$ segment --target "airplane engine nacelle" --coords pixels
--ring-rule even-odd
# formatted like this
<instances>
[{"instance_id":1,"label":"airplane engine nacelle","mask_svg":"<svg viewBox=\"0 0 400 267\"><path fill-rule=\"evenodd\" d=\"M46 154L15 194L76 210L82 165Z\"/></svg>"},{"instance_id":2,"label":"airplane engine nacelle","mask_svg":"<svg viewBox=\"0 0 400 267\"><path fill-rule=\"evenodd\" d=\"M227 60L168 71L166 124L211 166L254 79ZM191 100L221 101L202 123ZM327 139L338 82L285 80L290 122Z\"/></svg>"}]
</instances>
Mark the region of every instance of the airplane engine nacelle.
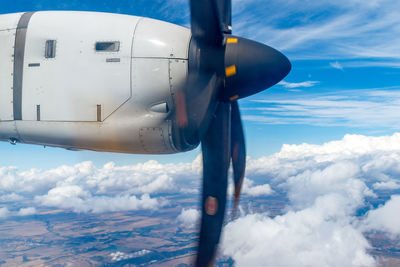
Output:
<instances>
[{"instance_id":1,"label":"airplane engine nacelle","mask_svg":"<svg viewBox=\"0 0 400 267\"><path fill-rule=\"evenodd\" d=\"M173 153L192 148L177 148L174 142L176 133L173 129L170 113L174 109L173 94L185 84L188 68L188 53L191 35L188 29L161 21L133 16L88 12L57 12L36 12L5 15L0 15L0 140L62 147L70 149L81 149L130 153Z\"/></svg>"}]
</instances>

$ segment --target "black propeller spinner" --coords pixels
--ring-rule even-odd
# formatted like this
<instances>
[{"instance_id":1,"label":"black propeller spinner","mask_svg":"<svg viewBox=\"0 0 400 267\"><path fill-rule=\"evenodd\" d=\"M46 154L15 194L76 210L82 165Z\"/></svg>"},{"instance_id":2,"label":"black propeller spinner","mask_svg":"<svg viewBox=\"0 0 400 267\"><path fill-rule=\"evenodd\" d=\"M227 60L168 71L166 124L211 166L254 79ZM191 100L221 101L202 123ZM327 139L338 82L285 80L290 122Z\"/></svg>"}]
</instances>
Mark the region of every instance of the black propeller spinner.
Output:
<instances>
[{"instance_id":1,"label":"black propeller spinner","mask_svg":"<svg viewBox=\"0 0 400 267\"><path fill-rule=\"evenodd\" d=\"M246 152L244 134L237 100L255 94L272 86L284 78L290 71L291 65L288 59L278 51L270 47L260 43L231 35L231 0L190 0L192 39L190 45L188 78L185 88L175 93L175 121L178 126L174 131L179 133L179 140L175 140L182 149L192 148L201 142L203 159L203 176L202 211L200 237L195 266L211 266L214 260L224 219L226 202L228 169L232 160L235 190L234 199L234 209L237 206L245 171Z\"/></svg>"}]
</instances>

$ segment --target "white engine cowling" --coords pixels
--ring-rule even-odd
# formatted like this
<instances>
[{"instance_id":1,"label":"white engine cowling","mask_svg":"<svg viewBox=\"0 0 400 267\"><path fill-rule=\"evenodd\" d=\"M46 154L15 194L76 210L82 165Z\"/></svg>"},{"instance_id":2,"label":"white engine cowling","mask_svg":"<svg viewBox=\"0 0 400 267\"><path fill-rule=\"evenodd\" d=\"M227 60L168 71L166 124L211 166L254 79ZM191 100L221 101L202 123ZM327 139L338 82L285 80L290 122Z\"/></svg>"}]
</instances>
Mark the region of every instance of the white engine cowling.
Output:
<instances>
[{"instance_id":1,"label":"white engine cowling","mask_svg":"<svg viewBox=\"0 0 400 267\"><path fill-rule=\"evenodd\" d=\"M174 92L183 86L186 80L188 67L188 53L191 36L189 29L152 19L123 15L88 12L74 12L54 11L4 15L0 16L0 92L0 140L62 147L70 149L81 149L130 153L172 153L179 152L175 146L170 113L174 109L173 96Z\"/></svg>"}]
</instances>

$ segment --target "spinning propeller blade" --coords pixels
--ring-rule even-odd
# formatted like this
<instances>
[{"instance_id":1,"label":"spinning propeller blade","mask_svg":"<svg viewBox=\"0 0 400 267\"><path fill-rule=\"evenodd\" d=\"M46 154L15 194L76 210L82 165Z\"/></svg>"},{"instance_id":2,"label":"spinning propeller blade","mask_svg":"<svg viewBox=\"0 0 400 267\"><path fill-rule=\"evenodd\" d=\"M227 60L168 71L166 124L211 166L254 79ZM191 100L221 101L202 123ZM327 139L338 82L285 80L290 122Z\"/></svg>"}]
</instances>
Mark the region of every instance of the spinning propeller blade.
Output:
<instances>
[{"instance_id":1,"label":"spinning propeller blade","mask_svg":"<svg viewBox=\"0 0 400 267\"><path fill-rule=\"evenodd\" d=\"M223 33L221 29L221 22L219 18L219 11L216 3L221 1L209 0L190 0L191 22L191 29L192 35L194 39L210 46L221 46L224 38Z\"/></svg>"},{"instance_id":2,"label":"spinning propeller blade","mask_svg":"<svg viewBox=\"0 0 400 267\"><path fill-rule=\"evenodd\" d=\"M230 160L230 134L231 108L229 103L220 103L208 129L201 141L202 145L203 163L203 183L202 204L201 208L202 214L201 222L200 237L196 262L196 266L208 266L213 262L215 251L219 241L223 223L226 203L227 185L227 177Z\"/></svg>"},{"instance_id":3,"label":"spinning propeller blade","mask_svg":"<svg viewBox=\"0 0 400 267\"><path fill-rule=\"evenodd\" d=\"M231 0L190 0L192 38L189 49L189 63L188 76L185 88L175 93L175 112L174 118L179 136L179 143L184 147L194 147L201 141L203 160L203 185L201 209L202 213L200 234L196 266L211 266L214 261L224 219L226 202L228 169L232 160L235 190L234 199L234 213L237 206L244 177L246 158L246 152L244 134L237 100L255 94L272 86L284 78L290 71L291 65L288 59L278 51L270 47L260 43L231 35Z\"/></svg>"},{"instance_id":4,"label":"spinning propeller blade","mask_svg":"<svg viewBox=\"0 0 400 267\"><path fill-rule=\"evenodd\" d=\"M245 172L246 156L246 151L244 133L241 120L239 108L237 101L233 101L231 105L232 106L231 115L231 157L233 170L234 186L234 216L235 214L239 199L240 194Z\"/></svg>"}]
</instances>

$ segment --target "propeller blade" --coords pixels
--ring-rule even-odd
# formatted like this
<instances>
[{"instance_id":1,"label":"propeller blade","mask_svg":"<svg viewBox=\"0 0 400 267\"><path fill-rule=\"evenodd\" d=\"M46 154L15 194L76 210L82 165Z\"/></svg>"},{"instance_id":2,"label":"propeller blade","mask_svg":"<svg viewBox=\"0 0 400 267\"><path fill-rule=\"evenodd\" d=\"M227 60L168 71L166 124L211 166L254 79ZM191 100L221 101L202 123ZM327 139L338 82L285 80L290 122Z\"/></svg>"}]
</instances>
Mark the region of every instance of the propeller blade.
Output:
<instances>
[{"instance_id":1,"label":"propeller blade","mask_svg":"<svg viewBox=\"0 0 400 267\"><path fill-rule=\"evenodd\" d=\"M232 0L216 0L219 12L219 15L221 22L222 29L225 34L231 34L232 32L232 9L231 4L232 6Z\"/></svg>"},{"instance_id":2,"label":"propeller blade","mask_svg":"<svg viewBox=\"0 0 400 267\"><path fill-rule=\"evenodd\" d=\"M223 224L226 204L228 170L230 162L230 132L231 110L230 103L220 103L207 131L202 139L203 167L203 181L202 210L201 226L197 257L196 262L196 266L211 266L214 261L217 245L218 245Z\"/></svg>"},{"instance_id":3,"label":"propeller blade","mask_svg":"<svg viewBox=\"0 0 400 267\"><path fill-rule=\"evenodd\" d=\"M241 120L239 108L237 101L231 102L231 155L233 170L233 174L235 190L234 195L234 206L233 212L234 216L235 216L240 194L245 172L246 158L246 150L245 143L244 132Z\"/></svg>"},{"instance_id":4,"label":"propeller blade","mask_svg":"<svg viewBox=\"0 0 400 267\"><path fill-rule=\"evenodd\" d=\"M217 5L215 0L190 0L191 22L191 29L192 35L195 40L207 45L214 46L221 46L223 42L224 37L222 32L221 27L218 9Z\"/></svg>"},{"instance_id":5,"label":"propeller blade","mask_svg":"<svg viewBox=\"0 0 400 267\"><path fill-rule=\"evenodd\" d=\"M202 73L199 78L193 77L195 75L189 75L187 86L188 90L186 92L186 101L188 104L187 109L189 109L189 115L188 113L189 121L193 122L195 129L192 130L198 131L199 128L203 134L208 127L211 118L215 112L217 106L217 102L215 100L217 91L221 84L221 80L217 78L217 74L209 75ZM200 133L199 136L203 136Z\"/></svg>"},{"instance_id":6,"label":"propeller blade","mask_svg":"<svg viewBox=\"0 0 400 267\"><path fill-rule=\"evenodd\" d=\"M208 128L211 119L215 112L218 103L216 100L218 90L223 86L223 80L217 77L217 74L210 74L204 73L196 74L190 73L187 80L186 89L175 92L175 103L176 107L175 112L176 113L175 118L177 124L184 132L184 136L185 140L183 142L190 144L197 144Z\"/></svg>"}]
</instances>

